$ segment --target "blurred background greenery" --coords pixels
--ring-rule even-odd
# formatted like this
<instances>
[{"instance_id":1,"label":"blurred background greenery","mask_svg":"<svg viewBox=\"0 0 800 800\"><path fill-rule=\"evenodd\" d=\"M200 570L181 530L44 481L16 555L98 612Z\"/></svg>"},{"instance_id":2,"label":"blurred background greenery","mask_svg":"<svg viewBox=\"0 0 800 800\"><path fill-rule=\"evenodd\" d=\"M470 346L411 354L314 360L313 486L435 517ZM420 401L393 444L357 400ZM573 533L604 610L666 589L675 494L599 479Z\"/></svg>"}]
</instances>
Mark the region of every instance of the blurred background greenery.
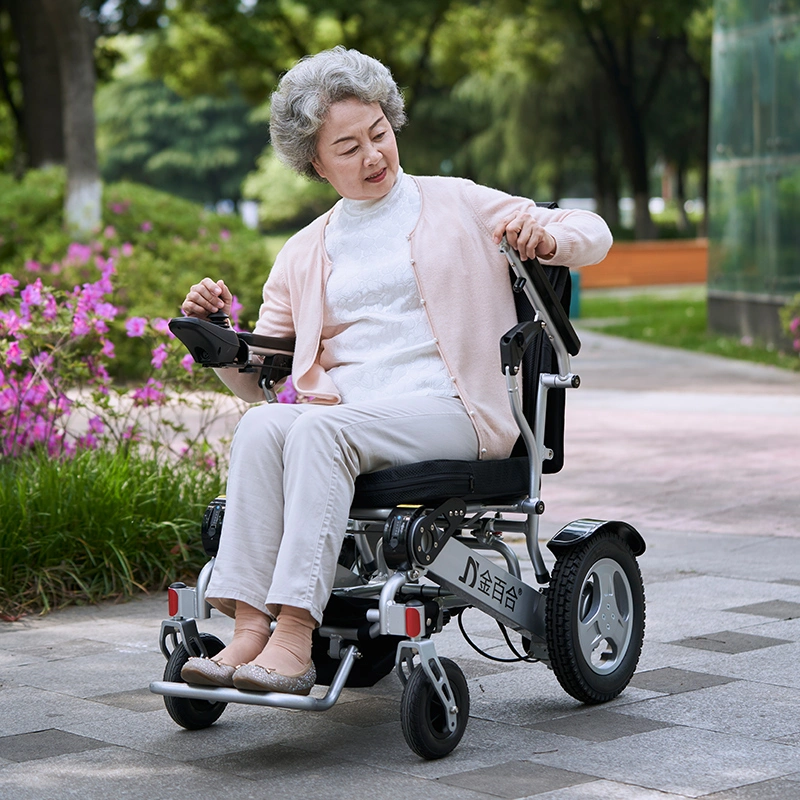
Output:
<instances>
[{"instance_id":1,"label":"blurred background greenery","mask_svg":"<svg viewBox=\"0 0 800 800\"><path fill-rule=\"evenodd\" d=\"M262 230L287 229L301 225L336 199L329 189L300 182L276 163L268 144L269 97L279 76L301 56L338 44L363 50L387 63L404 91L410 121L400 140L403 164L410 173L459 175L536 199L588 198L622 237L654 238L660 235L693 235L704 230L703 213L688 214L686 200L698 199L702 210L705 191L712 0L405 0L75 0L0 0L0 171L19 177L28 169L69 161L70 107L82 101L81 119L96 113L97 162L104 181L134 181L213 207L229 209L247 198L259 201ZM72 32L66 22L54 26L51 5L71 9L78 33L91 39L87 69L80 75L71 61L70 82L96 81L83 100L57 89L66 71L58 61ZM630 197L634 207L629 219L620 219L620 198ZM667 197L667 206L651 210L650 197Z\"/></svg>"}]
</instances>

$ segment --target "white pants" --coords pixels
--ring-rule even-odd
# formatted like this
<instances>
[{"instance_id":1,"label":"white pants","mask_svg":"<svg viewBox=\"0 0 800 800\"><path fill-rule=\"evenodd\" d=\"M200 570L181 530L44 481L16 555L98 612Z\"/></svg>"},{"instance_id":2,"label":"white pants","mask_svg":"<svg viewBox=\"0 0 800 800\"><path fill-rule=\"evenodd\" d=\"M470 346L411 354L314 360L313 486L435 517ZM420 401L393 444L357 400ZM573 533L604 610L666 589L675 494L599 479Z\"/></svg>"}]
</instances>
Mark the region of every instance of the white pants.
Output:
<instances>
[{"instance_id":1,"label":"white pants","mask_svg":"<svg viewBox=\"0 0 800 800\"><path fill-rule=\"evenodd\" d=\"M207 593L210 603L231 616L237 599L261 609L267 604L284 604L307 609L319 623L332 590L337 560L343 541L357 474L433 459L475 460L478 456L478 439L468 414L458 397L405 396L392 399L332 406L272 404L249 409L237 427L232 444L226 508L219 552Z\"/></svg>"}]
</instances>

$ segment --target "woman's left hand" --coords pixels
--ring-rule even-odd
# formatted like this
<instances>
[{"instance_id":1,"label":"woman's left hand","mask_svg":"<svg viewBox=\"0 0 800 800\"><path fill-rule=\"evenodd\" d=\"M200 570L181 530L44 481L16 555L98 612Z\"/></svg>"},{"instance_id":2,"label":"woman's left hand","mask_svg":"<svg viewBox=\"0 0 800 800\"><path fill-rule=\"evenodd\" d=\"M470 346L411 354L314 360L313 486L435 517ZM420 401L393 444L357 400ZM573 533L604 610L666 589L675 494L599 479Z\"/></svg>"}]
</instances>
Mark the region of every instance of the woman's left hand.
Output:
<instances>
[{"instance_id":1,"label":"woman's left hand","mask_svg":"<svg viewBox=\"0 0 800 800\"><path fill-rule=\"evenodd\" d=\"M557 244L555 239L529 212L520 212L511 217L506 219L497 225L493 233L493 239L497 245L505 234L508 242L520 255L521 259L532 259L538 257L549 259L555 255Z\"/></svg>"}]
</instances>

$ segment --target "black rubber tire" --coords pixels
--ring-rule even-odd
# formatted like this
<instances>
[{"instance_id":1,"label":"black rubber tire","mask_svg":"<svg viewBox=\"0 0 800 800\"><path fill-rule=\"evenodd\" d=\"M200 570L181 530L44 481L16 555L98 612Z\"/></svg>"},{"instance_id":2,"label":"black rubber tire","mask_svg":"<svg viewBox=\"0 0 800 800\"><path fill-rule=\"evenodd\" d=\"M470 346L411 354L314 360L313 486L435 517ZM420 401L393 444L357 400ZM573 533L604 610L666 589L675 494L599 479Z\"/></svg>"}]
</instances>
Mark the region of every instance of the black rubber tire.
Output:
<instances>
[{"instance_id":1,"label":"black rubber tire","mask_svg":"<svg viewBox=\"0 0 800 800\"><path fill-rule=\"evenodd\" d=\"M188 730L197 730L209 727L220 717L226 707L227 703L215 703L187 698L173 697L164 695L165 706L172 719L179 725ZM180 644L172 652L167 662L164 673L164 681L171 682L184 682L181 676L181 669L188 660L190 656L184 645ZM199 633L209 657L216 655L225 647L224 643L216 637L207 633Z\"/></svg>"},{"instance_id":2,"label":"black rubber tire","mask_svg":"<svg viewBox=\"0 0 800 800\"><path fill-rule=\"evenodd\" d=\"M645 602L643 582L637 561L624 539L615 533L604 531L576 546L557 558L546 595L546 632L548 652L553 671L563 689L575 699L588 704L607 702L621 693L635 673L643 643L645 623ZM603 576L612 585L613 595L600 607L601 592L597 588ZM590 650L592 636L604 645L604 652ZM592 654L600 662L593 665Z\"/></svg>"},{"instance_id":3,"label":"black rubber tire","mask_svg":"<svg viewBox=\"0 0 800 800\"><path fill-rule=\"evenodd\" d=\"M458 745L465 731L469 715L469 690L463 673L455 662L446 658L440 658L441 662L453 692L455 704L458 708L456 729L452 732L447 729L445 711L439 696L420 664L413 670L406 683L401 702L401 723L404 736L411 750L424 759L432 760L446 756Z\"/></svg>"}]
</instances>

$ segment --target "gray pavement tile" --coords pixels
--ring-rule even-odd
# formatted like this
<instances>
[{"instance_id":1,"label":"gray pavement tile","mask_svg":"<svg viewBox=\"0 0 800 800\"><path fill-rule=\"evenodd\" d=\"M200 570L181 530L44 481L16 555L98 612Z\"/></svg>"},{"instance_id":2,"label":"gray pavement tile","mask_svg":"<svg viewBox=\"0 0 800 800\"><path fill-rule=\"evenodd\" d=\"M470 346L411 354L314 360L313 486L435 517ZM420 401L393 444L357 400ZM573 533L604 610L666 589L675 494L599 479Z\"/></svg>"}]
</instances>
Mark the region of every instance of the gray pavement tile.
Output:
<instances>
[{"instance_id":1,"label":"gray pavement tile","mask_svg":"<svg viewBox=\"0 0 800 800\"><path fill-rule=\"evenodd\" d=\"M669 727L671 723L633 717L629 714L615 712L604 709L596 709L531 725L534 729L595 742L609 741L646 732L664 727ZM638 708L642 703L635 703L632 708ZM631 719L638 719L635 723L631 724Z\"/></svg>"},{"instance_id":2,"label":"gray pavement tile","mask_svg":"<svg viewBox=\"0 0 800 800\"><path fill-rule=\"evenodd\" d=\"M749 738L681 727L675 727L641 734L624 740L624 746L617 741L566 747L555 753L530 756L530 760L623 783L694 797L792 773L797 770L797 752L794 748Z\"/></svg>"},{"instance_id":3,"label":"gray pavement tile","mask_svg":"<svg viewBox=\"0 0 800 800\"><path fill-rule=\"evenodd\" d=\"M53 691L46 691L25 686L8 688L0 693L0 736L27 733L54 727L64 728L64 723L68 722L72 725L83 723L87 724L103 716L104 707L91 702Z\"/></svg>"},{"instance_id":4,"label":"gray pavement tile","mask_svg":"<svg viewBox=\"0 0 800 800\"><path fill-rule=\"evenodd\" d=\"M797 796L798 790L797 784L784 779L773 779L703 796L705 800L789 800Z\"/></svg>"},{"instance_id":5,"label":"gray pavement tile","mask_svg":"<svg viewBox=\"0 0 800 800\"><path fill-rule=\"evenodd\" d=\"M488 767L472 770L439 778L437 784L447 784L465 789L472 789L503 798L521 798L535 796L545 792L596 780L593 776L541 765L522 760L514 760Z\"/></svg>"},{"instance_id":6,"label":"gray pavement tile","mask_svg":"<svg viewBox=\"0 0 800 800\"><path fill-rule=\"evenodd\" d=\"M692 692L698 689L706 689L710 686L721 686L736 679L726 677L722 675L712 675L706 672L693 672L687 669L677 669L673 667L663 667L645 672L637 672L631 680L631 685L639 689L647 689L652 692L662 692L666 694L679 694L683 692Z\"/></svg>"},{"instance_id":7,"label":"gray pavement tile","mask_svg":"<svg viewBox=\"0 0 800 800\"><path fill-rule=\"evenodd\" d=\"M0 738L0 757L13 762L23 762L104 747L105 743L88 737L80 736L52 728L45 730L8 736Z\"/></svg>"},{"instance_id":8,"label":"gray pavement tile","mask_svg":"<svg viewBox=\"0 0 800 800\"><path fill-rule=\"evenodd\" d=\"M484 800L490 796L477 787L468 787L467 791L440 784L432 780L403 774L394 770L377 767L365 771L361 764L323 754L282 746L277 746L244 751L215 758L192 762L192 766L201 767L217 774L222 773L252 780L269 793L268 797L293 798L338 798L350 800L354 797L389 798L420 796L434 796L443 800Z\"/></svg>"},{"instance_id":9,"label":"gray pavement tile","mask_svg":"<svg viewBox=\"0 0 800 800\"><path fill-rule=\"evenodd\" d=\"M60 721L60 728L96 738L111 744L155 755L167 753L171 759L183 762L260 747L281 745L296 746L298 742L308 743L312 750L323 752L329 740L340 742L347 741L357 729L325 719L324 713L308 713L233 704L228 706L219 720L209 728L188 732L174 722L163 707L159 710L150 712L138 712L106 706L103 714L80 722ZM399 721L391 725L399 729Z\"/></svg>"},{"instance_id":10,"label":"gray pavement tile","mask_svg":"<svg viewBox=\"0 0 800 800\"><path fill-rule=\"evenodd\" d=\"M113 645L106 642L102 642L90 639L81 638L64 642L60 642L15 649L17 654L47 661L57 661L79 657L90 656L115 650Z\"/></svg>"},{"instance_id":11,"label":"gray pavement tile","mask_svg":"<svg viewBox=\"0 0 800 800\"><path fill-rule=\"evenodd\" d=\"M800 688L800 671L797 666L800 661L800 641L791 643L737 654L730 654L685 648L687 653L693 653L693 658L680 663L682 667L747 680L756 679L760 682L776 686ZM775 623L777 625L796 624L792 621Z\"/></svg>"},{"instance_id":12,"label":"gray pavement tile","mask_svg":"<svg viewBox=\"0 0 800 800\"><path fill-rule=\"evenodd\" d=\"M164 709L164 702L162 697L154 694L147 689L136 689L128 691L107 693L87 698L89 700L107 705L138 712L147 712Z\"/></svg>"},{"instance_id":13,"label":"gray pavement tile","mask_svg":"<svg viewBox=\"0 0 800 800\"><path fill-rule=\"evenodd\" d=\"M683 726L767 740L800 732L800 690L745 681L737 681L729 684L699 690L689 693L656 698L619 708L620 715L631 715Z\"/></svg>"},{"instance_id":14,"label":"gray pavement tile","mask_svg":"<svg viewBox=\"0 0 800 800\"><path fill-rule=\"evenodd\" d=\"M132 652L116 648L109 651L57 661L41 661L35 664L13 667L5 671L10 679L18 684L48 690L56 688L61 692L84 698L108 692L133 690L147 687L152 680L160 678L163 673L165 661L159 652L145 650Z\"/></svg>"},{"instance_id":15,"label":"gray pavement tile","mask_svg":"<svg viewBox=\"0 0 800 800\"><path fill-rule=\"evenodd\" d=\"M164 755L147 755L115 747L104 748L32 762L4 766L0 771L0 796L22 800L107 800L111 798L126 798L130 800L174 800L178 797L218 797L227 800L265 800L267 787L230 775L219 775L172 761ZM305 797L299 793L295 798L286 795L284 800L300 800Z\"/></svg>"},{"instance_id":16,"label":"gray pavement tile","mask_svg":"<svg viewBox=\"0 0 800 800\"><path fill-rule=\"evenodd\" d=\"M536 800L686 800L687 796L647 789L640 786L624 784L619 782L603 780L596 780L591 782L584 783L536 795Z\"/></svg>"},{"instance_id":17,"label":"gray pavement tile","mask_svg":"<svg viewBox=\"0 0 800 800\"><path fill-rule=\"evenodd\" d=\"M758 649L771 647L789 643L789 641L781 639L731 631L720 631L699 636L694 636L672 642L674 644L681 646L730 654L738 654Z\"/></svg>"},{"instance_id":18,"label":"gray pavement tile","mask_svg":"<svg viewBox=\"0 0 800 800\"><path fill-rule=\"evenodd\" d=\"M399 702L380 697L368 697L356 702L352 702L341 705L337 704L325 713L325 719L347 725L362 727L368 727L394 721L400 721L400 706Z\"/></svg>"},{"instance_id":19,"label":"gray pavement tile","mask_svg":"<svg viewBox=\"0 0 800 800\"><path fill-rule=\"evenodd\" d=\"M800 619L800 603L781 600L770 600L727 609L727 611L744 614L771 617L783 620Z\"/></svg>"},{"instance_id":20,"label":"gray pavement tile","mask_svg":"<svg viewBox=\"0 0 800 800\"><path fill-rule=\"evenodd\" d=\"M463 738L456 749L446 758L433 761L423 761L407 747L399 722L385 724L367 729L352 728L327 731L313 737L297 737L291 745L302 750L323 753L327 756L380 769L387 769L424 778L436 778L486 766L492 766L508 760L511 747L515 755L527 757L535 753L552 752L580 741L552 734L470 718ZM348 730L344 736L341 730Z\"/></svg>"}]
</instances>

